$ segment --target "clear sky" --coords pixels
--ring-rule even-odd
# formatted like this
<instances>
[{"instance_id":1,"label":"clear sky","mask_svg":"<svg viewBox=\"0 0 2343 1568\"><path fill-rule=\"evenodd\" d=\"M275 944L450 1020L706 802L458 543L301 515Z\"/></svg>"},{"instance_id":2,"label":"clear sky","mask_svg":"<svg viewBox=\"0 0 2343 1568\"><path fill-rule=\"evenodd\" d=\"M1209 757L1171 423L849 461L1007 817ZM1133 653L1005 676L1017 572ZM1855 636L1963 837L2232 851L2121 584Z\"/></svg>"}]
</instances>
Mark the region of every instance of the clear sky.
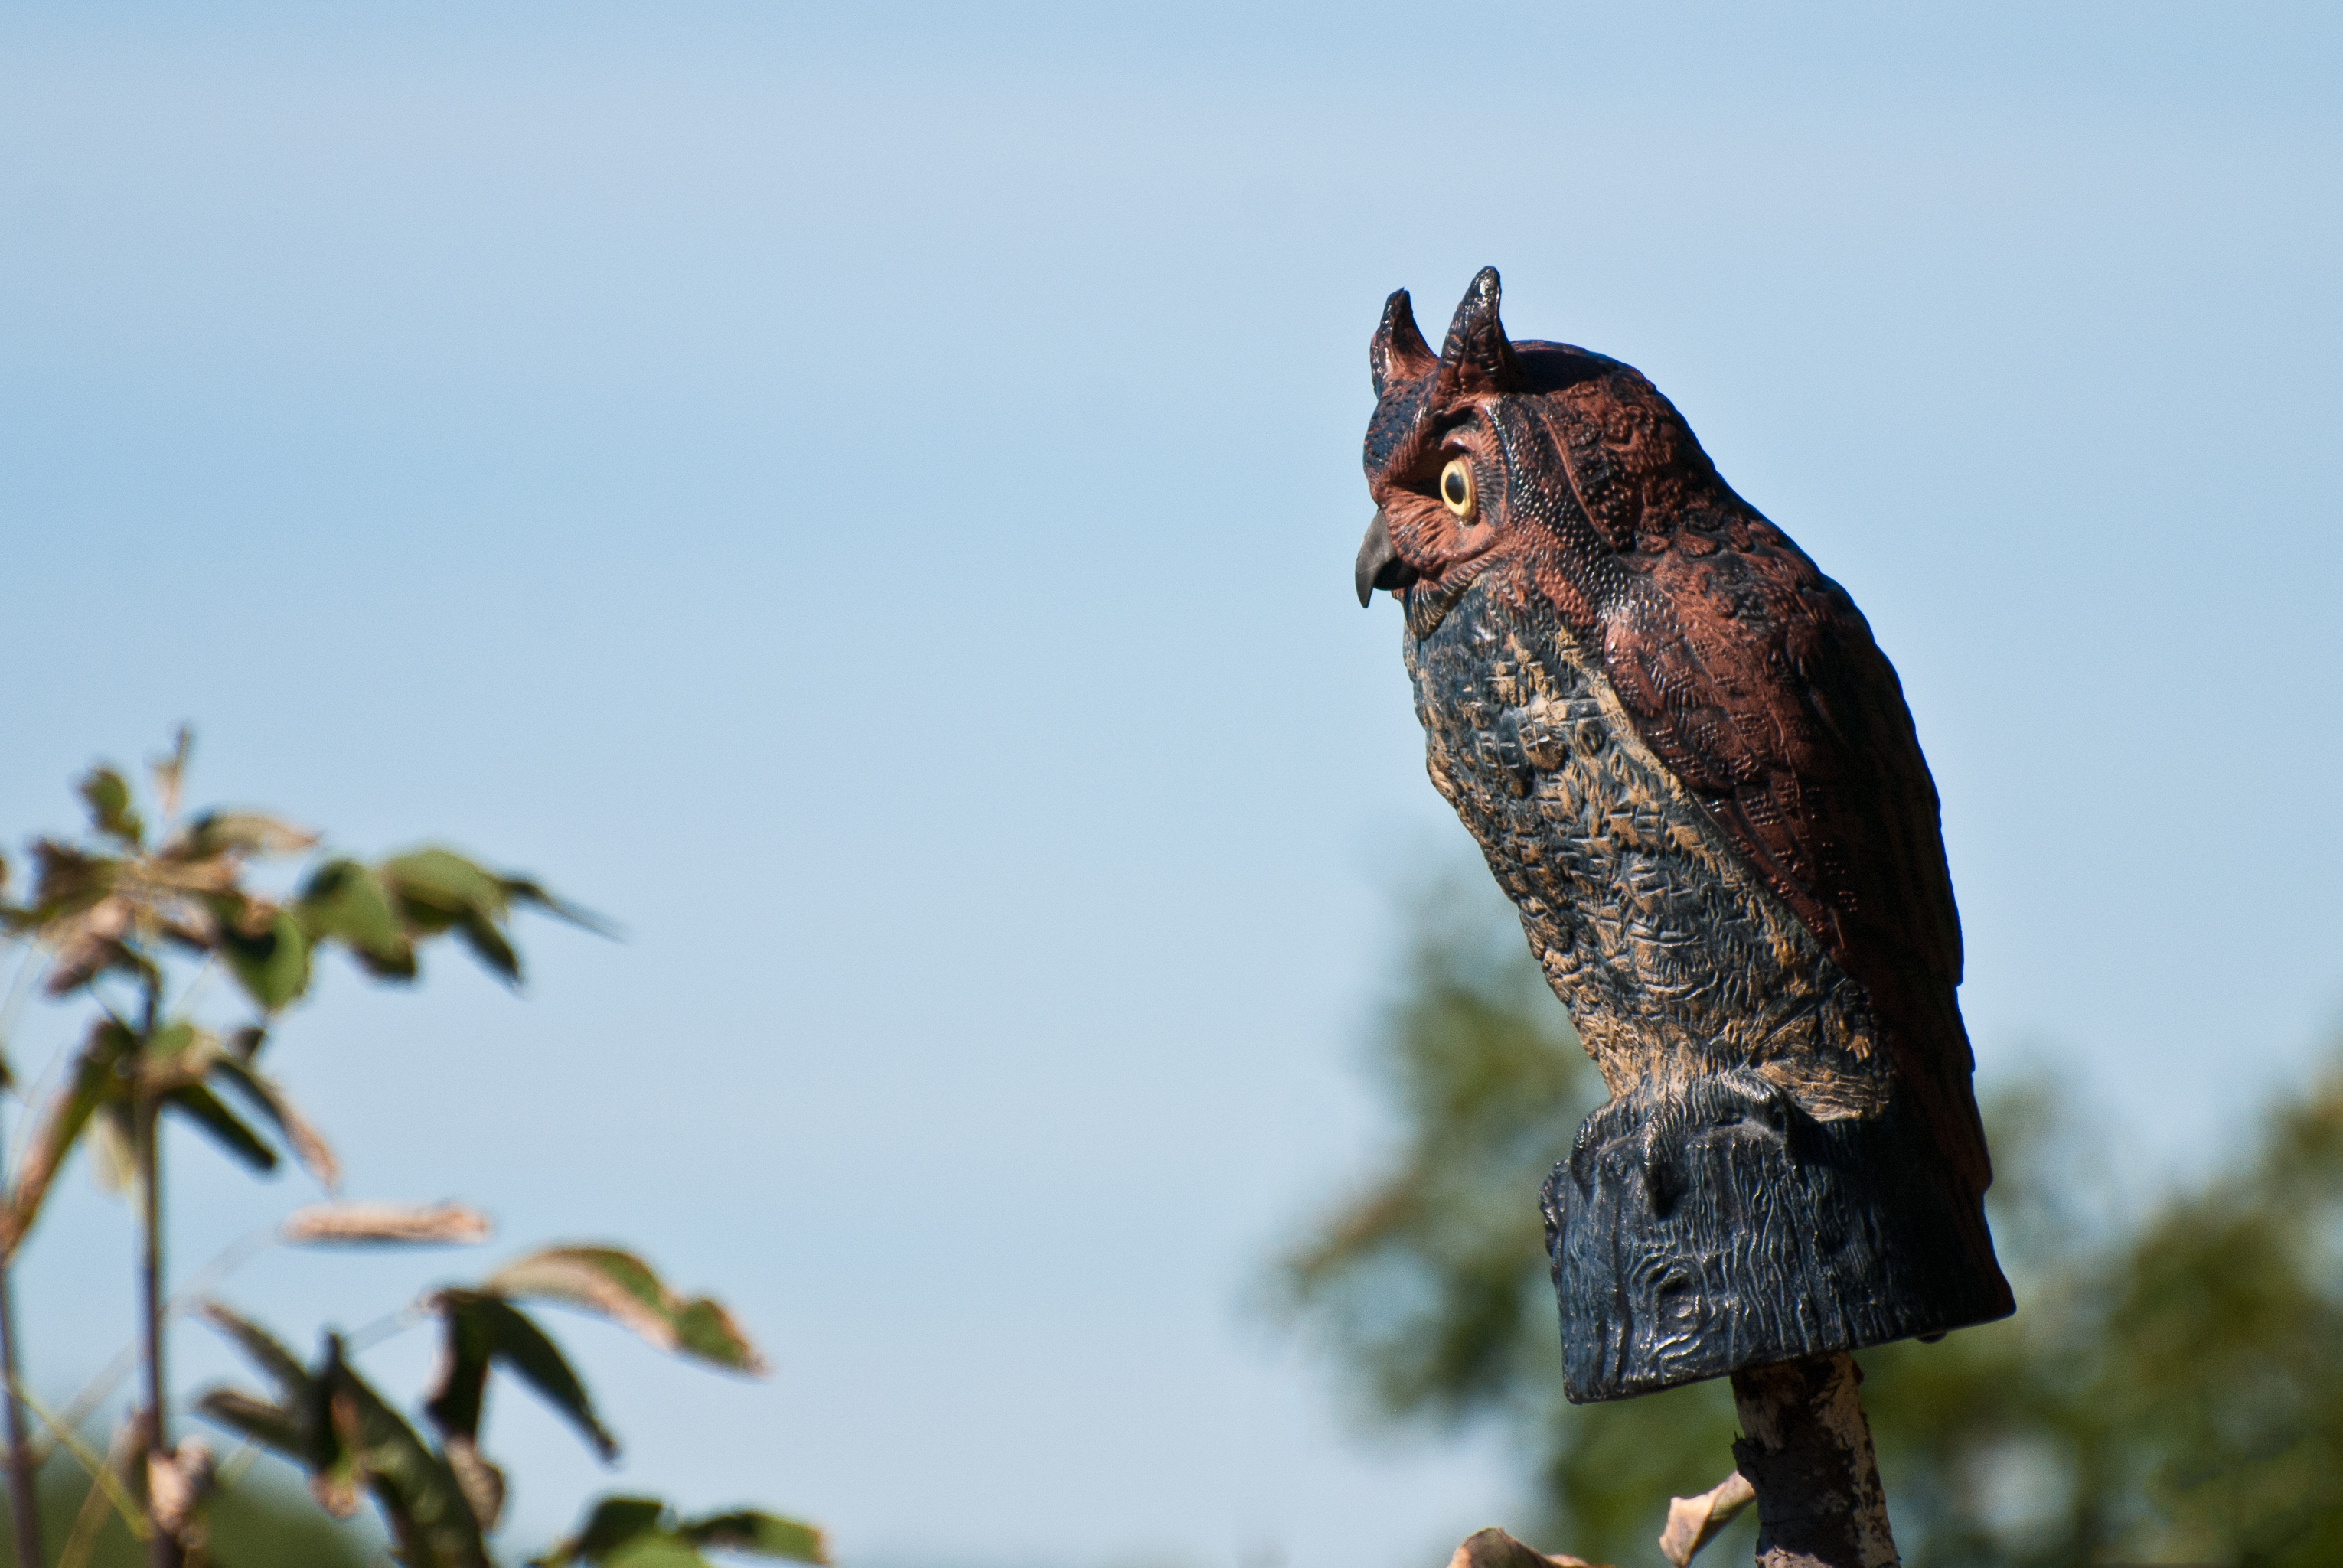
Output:
<instances>
[{"instance_id":1,"label":"clear sky","mask_svg":"<svg viewBox=\"0 0 2343 1568\"><path fill-rule=\"evenodd\" d=\"M1408 869L1463 849L1423 774L1390 607L1353 603L1367 333L1394 286L1435 326L1484 262L1504 270L1508 324L1635 363L1682 407L1728 478L1853 591L1901 672L1938 781L1971 958L1964 1000L1986 1073L2057 1063L2146 1181L2217 1156L2262 1098L2306 1070L2343 1003L2334 462L2343 404L2343 14L2328 5L1433 6L155 5L0 7L0 488L7 600L0 828L63 824L70 773L200 727L196 794L277 805L370 852L434 834L541 876L627 927L623 945L538 929L526 1002L445 963L415 996L337 980L285 1030L277 1067L341 1140L354 1196L485 1200L511 1243L609 1234L733 1302L779 1364L767 1385L705 1379L591 1327L572 1336L630 1452L618 1482L703 1505L756 1497L830 1523L847 1565L1431 1563L1519 1482L1502 1446L1374 1447L1346 1438L1340 1392L1254 1312L1266 1255L1367 1167L1385 1129L1356 1069ZM24 1286L37 1375L62 1390L126 1337L126 1231L76 1178ZM357 1322L482 1261L264 1259L229 1288L294 1335ZM501 1395L489 1434L518 1476L517 1542L563 1524L596 1466L521 1393ZM189 1147L173 1243L188 1264L296 1199ZM367 1361L389 1382L422 1377L429 1347L408 1334ZM187 1330L190 1376L224 1363Z\"/></svg>"}]
</instances>

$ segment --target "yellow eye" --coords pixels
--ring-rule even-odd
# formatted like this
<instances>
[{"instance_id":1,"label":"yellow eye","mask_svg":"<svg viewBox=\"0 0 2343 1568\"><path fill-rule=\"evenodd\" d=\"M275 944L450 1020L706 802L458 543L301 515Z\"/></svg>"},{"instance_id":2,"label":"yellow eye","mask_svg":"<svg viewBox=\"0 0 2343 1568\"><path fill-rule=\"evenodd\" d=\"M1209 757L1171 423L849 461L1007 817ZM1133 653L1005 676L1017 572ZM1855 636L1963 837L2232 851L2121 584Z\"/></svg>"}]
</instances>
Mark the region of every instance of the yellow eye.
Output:
<instances>
[{"instance_id":1,"label":"yellow eye","mask_svg":"<svg viewBox=\"0 0 2343 1568\"><path fill-rule=\"evenodd\" d=\"M1471 465L1467 459L1457 457L1447 463L1441 475L1438 487L1441 498L1449 509L1459 518L1471 519L1475 508L1475 495Z\"/></svg>"}]
</instances>

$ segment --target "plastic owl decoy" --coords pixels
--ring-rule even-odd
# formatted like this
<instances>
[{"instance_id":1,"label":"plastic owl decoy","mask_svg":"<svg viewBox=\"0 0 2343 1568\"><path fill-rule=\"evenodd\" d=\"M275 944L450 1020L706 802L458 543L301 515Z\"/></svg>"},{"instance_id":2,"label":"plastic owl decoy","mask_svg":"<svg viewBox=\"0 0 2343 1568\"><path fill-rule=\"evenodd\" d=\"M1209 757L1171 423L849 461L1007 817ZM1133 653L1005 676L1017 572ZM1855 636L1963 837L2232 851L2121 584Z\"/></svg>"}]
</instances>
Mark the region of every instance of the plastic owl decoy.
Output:
<instances>
[{"instance_id":1,"label":"plastic owl decoy","mask_svg":"<svg viewBox=\"0 0 2343 1568\"><path fill-rule=\"evenodd\" d=\"M1403 603L1405 656L1433 781L1479 843L1612 1095L1583 1127L1543 1193L1571 1398L1604 1399L1978 1322L2013 1310L1982 1212L1990 1171L1960 1011L1961 940L1932 782L1896 676L1848 595L1722 479L1676 409L1633 367L1572 346L1506 338L1494 269L1474 278L1435 357L1395 292L1370 346L1376 405L1363 450L1375 515L1355 566L1361 603L1386 588Z\"/></svg>"}]
</instances>

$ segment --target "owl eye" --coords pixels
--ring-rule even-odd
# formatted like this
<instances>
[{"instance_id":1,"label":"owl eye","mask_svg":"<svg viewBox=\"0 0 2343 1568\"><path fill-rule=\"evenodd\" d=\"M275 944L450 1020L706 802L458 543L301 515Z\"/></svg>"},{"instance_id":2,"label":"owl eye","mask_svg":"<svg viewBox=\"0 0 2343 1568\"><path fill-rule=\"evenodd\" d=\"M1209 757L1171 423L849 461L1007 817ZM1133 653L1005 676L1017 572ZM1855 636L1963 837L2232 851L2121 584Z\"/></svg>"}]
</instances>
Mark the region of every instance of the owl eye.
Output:
<instances>
[{"instance_id":1,"label":"owl eye","mask_svg":"<svg viewBox=\"0 0 2343 1568\"><path fill-rule=\"evenodd\" d=\"M1444 467L1439 480L1439 493L1444 504L1458 518L1470 519L1474 512L1475 496L1471 465L1466 458L1453 458Z\"/></svg>"}]
</instances>

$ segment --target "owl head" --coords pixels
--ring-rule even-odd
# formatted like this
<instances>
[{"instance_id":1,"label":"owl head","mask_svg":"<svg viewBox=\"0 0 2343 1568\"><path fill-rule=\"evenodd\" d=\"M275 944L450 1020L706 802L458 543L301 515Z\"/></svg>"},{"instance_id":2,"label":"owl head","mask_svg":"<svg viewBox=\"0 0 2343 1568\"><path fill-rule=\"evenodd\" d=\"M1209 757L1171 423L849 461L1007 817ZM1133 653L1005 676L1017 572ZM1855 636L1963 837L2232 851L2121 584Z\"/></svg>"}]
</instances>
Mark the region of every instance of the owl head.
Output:
<instances>
[{"instance_id":1,"label":"owl head","mask_svg":"<svg viewBox=\"0 0 2343 1568\"><path fill-rule=\"evenodd\" d=\"M1679 413L1637 371L1614 359L1562 343L1509 340L1500 317L1500 277L1493 266L1473 278L1435 357L1415 324L1406 290L1392 293L1370 347L1370 366L1378 401L1364 443L1364 468L1377 510L1356 561L1355 585L1363 606L1378 588L1405 593L1412 622L1436 617L1476 581L1524 604L1534 593L1552 601L1571 626L1585 629L1630 594L1644 561L1687 534L1718 536L1763 523L1724 485Z\"/></svg>"}]
</instances>

